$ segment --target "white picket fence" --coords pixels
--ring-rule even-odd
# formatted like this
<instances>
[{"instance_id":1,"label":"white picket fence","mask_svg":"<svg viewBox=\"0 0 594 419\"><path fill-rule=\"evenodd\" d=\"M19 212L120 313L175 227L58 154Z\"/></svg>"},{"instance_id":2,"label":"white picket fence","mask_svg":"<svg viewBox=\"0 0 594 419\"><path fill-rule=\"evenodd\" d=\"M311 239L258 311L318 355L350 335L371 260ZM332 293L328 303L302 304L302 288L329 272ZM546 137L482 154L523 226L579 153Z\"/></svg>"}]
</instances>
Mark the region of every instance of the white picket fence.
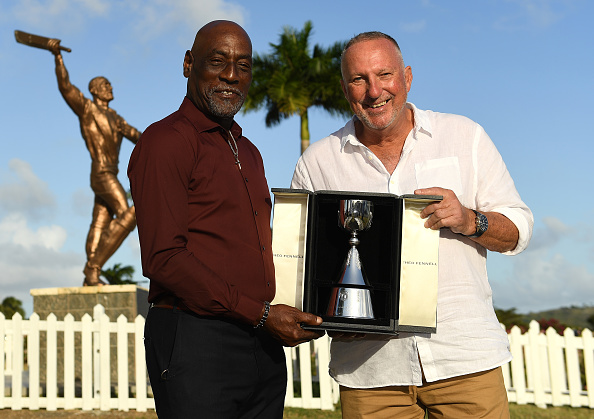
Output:
<instances>
[{"instance_id":1,"label":"white picket fence","mask_svg":"<svg viewBox=\"0 0 594 419\"><path fill-rule=\"evenodd\" d=\"M61 409L144 411L155 408L145 364L143 334L145 319L140 315L131 323L123 315L112 323L100 304L94 308L93 318L87 314L79 321L75 321L72 315L68 314L63 321L58 321L55 315L51 314L44 321L34 312L27 321L19 314L15 314L12 319L6 319L0 312L0 339L4 344L0 346L0 409L56 410ZM285 348L289 380L285 406L331 410L338 401L338 387L328 375L327 368L329 357L329 338L325 336L311 343L303 344L296 348ZM132 336L134 359L134 377L129 376L129 336ZM80 340L80 360L75 357L75 339ZM75 363L82 365L80 377L75 377ZM111 365L111 353L116 350L117 365ZM59 376L57 365L60 360L63 364L63 374ZM45 338L46 348L40 348L40 335ZM115 382L111 379L113 368L117 371ZM63 342L63 351L58 351L58 342ZM45 359L41 359L41 349L45 349ZM63 353L63 359L58 359L58 352ZM44 377L40 377L40 370L45 372Z\"/></svg>"},{"instance_id":2,"label":"white picket fence","mask_svg":"<svg viewBox=\"0 0 594 419\"><path fill-rule=\"evenodd\" d=\"M510 364L506 364L503 369L509 401L521 404L531 403L543 408L550 405L594 408L594 339L590 330L586 329L577 337L572 329L567 328L561 336L551 327L545 333L541 333L539 323L533 320L527 332L523 334L517 326L513 327L508 335L513 359Z\"/></svg>"},{"instance_id":3,"label":"white picket fence","mask_svg":"<svg viewBox=\"0 0 594 419\"><path fill-rule=\"evenodd\" d=\"M0 369L2 376L0 383L0 409L56 410L61 409L144 411L155 408L145 367L143 339L144 318L139 316L131 323L123 316L111 323L102 306L97 305L93 317L86 315L78 322L70 314L61 322L52 314L42 321L35 313L26 321L18 314L7 320L0 312L0 338L4 343L0 348ZM594 408L594 384L594 342L591 331L585 330L579 338L568 328L561 337L552 328L542 335L537 322L532 321L528 332L524 334L515 326L508 335L514 360L502 368L510 402L521 404L533 403L540 407L565 405ZM288 375L286 406L329 410L333 409L339 398L338 385L328 376L329 338L325 336L317 340L291 348L286 348ZM129 343L133 344L134 368L129 367ZM75 372L75 365L81 365L79 377ZM80 350L75 351L75 340L80 343ZM57 367L59 360L63 366L59 375ZM41 359L41 349L45 349L45 359ZM63 342L63 350L58 350L59 342ZM110 365L115 357L117 365ZM42 378L39 371L45 371Z\"/></svg>"}]
</instances>

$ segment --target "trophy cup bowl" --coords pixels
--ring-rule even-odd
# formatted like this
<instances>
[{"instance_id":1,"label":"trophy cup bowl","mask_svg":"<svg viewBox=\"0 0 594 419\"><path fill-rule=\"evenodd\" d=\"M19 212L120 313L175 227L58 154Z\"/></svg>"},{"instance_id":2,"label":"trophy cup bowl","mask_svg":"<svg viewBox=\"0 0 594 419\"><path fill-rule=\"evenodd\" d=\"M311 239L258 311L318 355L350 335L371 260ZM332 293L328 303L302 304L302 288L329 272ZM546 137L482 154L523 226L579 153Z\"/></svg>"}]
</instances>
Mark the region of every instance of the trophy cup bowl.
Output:
<instances>
[{"instance_id":1,"label":"trophy cup bowl","mask_svg":"<svg viewBox=\"0 0 594 419\"><path fill-rule=\"evenodd\" d=\"M339 280L333 287L327 312L327 316L360 319L373 319L374 315L371 300L371 287L364 273L357 246L360 242L357 234L370 228L373 215L373 204L370 200L340 200L340 208L338 212L339 225L351 233L349 242L351 246L345 260Z\"/></svg>"}]
</instances>

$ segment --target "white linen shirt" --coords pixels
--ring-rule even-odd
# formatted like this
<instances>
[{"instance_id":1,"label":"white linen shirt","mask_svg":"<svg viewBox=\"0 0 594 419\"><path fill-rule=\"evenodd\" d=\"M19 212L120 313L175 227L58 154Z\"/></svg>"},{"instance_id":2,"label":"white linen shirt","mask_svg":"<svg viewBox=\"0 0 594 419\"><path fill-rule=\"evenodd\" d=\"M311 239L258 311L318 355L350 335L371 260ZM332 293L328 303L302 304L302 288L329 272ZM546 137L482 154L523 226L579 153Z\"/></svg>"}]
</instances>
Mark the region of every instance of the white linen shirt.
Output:
<instances>
[{"instance_id":1,"label":"white linen shirt","mask_svg":"<svg viewBox=\"0 0 594 419\"><path fill-rule=\"evenodd\" d=\"M356 138L354 126L355 116L341 129L329 136L312 144L298 160L291 184L293 189L355 191L389 193L398 195L411 194L418 188L440 187L453 190L463 206L481 211L502 213L515 224L519 232L519 240L516 248L504 254L514 255L525 249L532 235L533 217L531 211L522 201L499 153L482 127L464 116L419 110L411 103L406 104L414 113L414 127L406 139L399 163L391 175L380 160ZM340 384L352 388L367 388L397 385L422 385L422 373L429 382L492 369L512 360L507 335L497 320L492 303L492 291L488 282L486 267L486 249L470 239L444 228L440 230L437 319L437 332L433 334L402 333L397 337L382 335L367 335L365 339L350 341L333 341L331 347L330 375Z\"/></svg>"}]
</instances>

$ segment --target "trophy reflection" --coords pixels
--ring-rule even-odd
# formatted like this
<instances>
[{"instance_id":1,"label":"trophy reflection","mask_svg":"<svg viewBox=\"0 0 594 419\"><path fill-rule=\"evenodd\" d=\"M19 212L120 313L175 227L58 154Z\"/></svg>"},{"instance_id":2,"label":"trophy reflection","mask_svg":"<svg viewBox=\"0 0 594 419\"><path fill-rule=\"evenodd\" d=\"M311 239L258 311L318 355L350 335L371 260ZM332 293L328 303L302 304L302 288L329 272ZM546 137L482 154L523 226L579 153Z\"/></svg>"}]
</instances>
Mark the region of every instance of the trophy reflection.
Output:
<instances>
[{"instance_id":1,"label":"trophy reflection","mask_svg":"<svg viewBox=\"0 0 594 419\"><path fill-rule=\"evenodd\" d=\"M357 247L359 243L358 232L366 230L371 226L373 211L373 202L365 200L340 200L339 225L352 233L349 242L351 247L346 257L340 278L333 287L327 312L327 316L349 318L370 319L374 318L370 292L371 287L365 277Z\"/></svg>"}]
</instances>

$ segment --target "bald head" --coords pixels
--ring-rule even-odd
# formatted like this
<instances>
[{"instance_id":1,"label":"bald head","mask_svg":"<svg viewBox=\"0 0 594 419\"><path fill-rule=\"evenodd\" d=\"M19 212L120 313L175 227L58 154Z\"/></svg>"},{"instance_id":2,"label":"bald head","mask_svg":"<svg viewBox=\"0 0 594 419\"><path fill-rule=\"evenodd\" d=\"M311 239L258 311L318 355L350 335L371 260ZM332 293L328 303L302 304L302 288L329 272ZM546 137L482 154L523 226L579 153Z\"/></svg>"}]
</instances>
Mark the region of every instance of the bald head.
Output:
<instances>
[{"instance_id":1,"label":"bald head","mask_svg":"<svg viewBox=\"0 0 594 419\"><path fill-rule=\"evenodd\" d=\"M201 28L197 33L191 50L195 55L196 49L208 43L208 40L214 37L225 36L226 34L244 37L249 43L250 47L250 56L251 54L251 40L248 34L241 26L234 22L225 20L216 20L208 23Z\"/></svg>"},{"instance_id":2,"label":"bald head","mask_svg":"<svg viewBox=\"0 0 594 419\"><path fill-rule=\"evenodd\" d=\"M402 58L401 50L396 40L392 37L382 32L376 31L370 31L361 33L355 36L348 41L343 50L341 56L341 72L344 79L344 58L347 52L352 46L357 44L361 42L369 41L381 39L385 39L392 43L395 48L404 68L404 62Z\"/></svg>"},{"instance_id":3,"label":"bald head","mask_svg":"<svg viewBox=\"0 0 594 419\"><path fill-rule=\"evenodd\" d=\"M186 52L183 69L184 75L188 80L187 97L205 114L226 128L231 126L234 116L240 109L244 102L252 81L252 46L250 38L243 28L234 22L222 20L217 20L207 24L197 32L192 48Z\"/></svg>"}]
</instances>

